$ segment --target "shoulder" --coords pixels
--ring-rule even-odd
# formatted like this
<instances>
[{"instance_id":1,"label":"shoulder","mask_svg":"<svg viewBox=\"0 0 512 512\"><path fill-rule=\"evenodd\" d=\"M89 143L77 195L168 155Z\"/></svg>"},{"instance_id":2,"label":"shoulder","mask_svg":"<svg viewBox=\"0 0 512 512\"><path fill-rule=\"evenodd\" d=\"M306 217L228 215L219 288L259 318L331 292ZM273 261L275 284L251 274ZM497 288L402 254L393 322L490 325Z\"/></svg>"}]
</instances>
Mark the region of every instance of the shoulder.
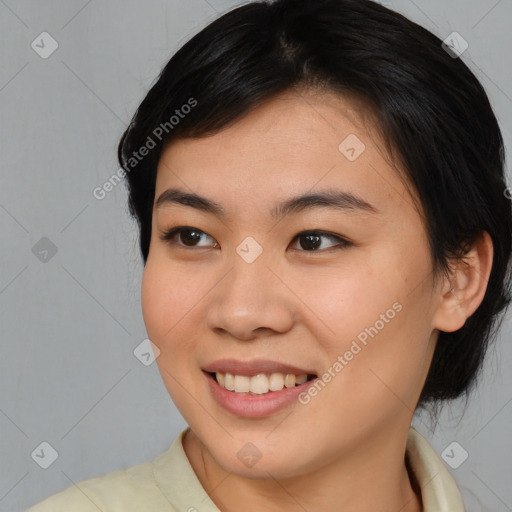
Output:
<instances>
[{"instance_id":1,"label":"shoulder","mask_svg":"<svg viewBox=\"0 0 512 512\"><path fill-rule=\"evenodd\" d=\"M175 510L160 491L153 475L153 460L129 468L108 473L102 476L82 481L72 485L60 492L49 497L30 508L27 512L107 512L152 510L171 511Z\"/></svg>"}]
</instances>

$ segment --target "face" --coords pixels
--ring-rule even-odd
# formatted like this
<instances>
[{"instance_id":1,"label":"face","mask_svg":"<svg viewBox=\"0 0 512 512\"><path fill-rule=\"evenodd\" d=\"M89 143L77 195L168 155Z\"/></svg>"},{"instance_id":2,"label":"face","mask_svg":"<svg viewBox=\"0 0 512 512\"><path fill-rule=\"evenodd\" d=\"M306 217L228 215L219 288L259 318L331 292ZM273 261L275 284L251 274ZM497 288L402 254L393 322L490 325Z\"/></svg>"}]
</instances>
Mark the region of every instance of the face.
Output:
<instances>
[{"instance_id":1,"label":"face","mask_svg":"<svg viewBox=\"0 0 512 512\"><path fill-rule=\"evenodd\" d=\"M385 154L372 122L357 103L330 94L289 92L276 97L220 133L205 138L176 140L163 151L158 167L150 249L143 276L142 307L149 338L161 350L157 362L168 392L194 433L211 456L224 470L251 477L290 477L318 469L379 437L407 432L431 359L436 337L433 319L438 301L432 287L431 265L425 227L412 199ZM224 387L211 376L215 371Z\"/></svg>"}]
</instances>

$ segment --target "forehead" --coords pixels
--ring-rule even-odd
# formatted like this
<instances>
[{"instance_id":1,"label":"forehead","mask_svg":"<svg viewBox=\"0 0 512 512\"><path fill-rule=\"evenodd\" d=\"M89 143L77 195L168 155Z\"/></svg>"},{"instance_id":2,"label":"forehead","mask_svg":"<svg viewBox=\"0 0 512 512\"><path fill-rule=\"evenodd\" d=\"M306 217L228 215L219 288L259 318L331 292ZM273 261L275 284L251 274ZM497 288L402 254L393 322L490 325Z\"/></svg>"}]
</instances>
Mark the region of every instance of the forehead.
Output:
<instances>
[{"instance_id":1,"label":"forehead","mask_svg":"<svg viewBox=\"0 0 512 512\"><path fill-rule=\"evenodd\" d=\"M241 201L246 204L267 202L318 189L343 189L364 197L379 208L389 201L399 204L406 200L412 202L384 148L375 119L362 103L353 98L349 99L330 93L291 91L275 97L256 108L240 120L219 132L207 137L174 140L162 152L158 168L155 198L168 187L187 188L195 193L228 202Z\"/></svg>"}]
</instances>

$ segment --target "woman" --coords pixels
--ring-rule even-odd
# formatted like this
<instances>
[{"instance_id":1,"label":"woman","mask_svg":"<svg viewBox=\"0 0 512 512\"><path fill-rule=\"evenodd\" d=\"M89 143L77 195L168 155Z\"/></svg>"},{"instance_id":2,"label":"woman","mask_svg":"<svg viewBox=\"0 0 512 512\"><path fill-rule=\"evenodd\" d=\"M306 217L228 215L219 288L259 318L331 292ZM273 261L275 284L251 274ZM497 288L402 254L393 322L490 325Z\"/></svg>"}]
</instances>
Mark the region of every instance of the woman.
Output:
<instances>
[{"instance_id":1,"label":"woman","mask_svg":"<svg viewBox=\"0 0 512 512\"><path fill-rule=\"evenodd\" d=\"M171 59L139 107L119 146L119 159L129 186L131 212L139 222L144 271L142 286L143 315L165 385L189 427L178 436L168 450L150 462L79 483L33 507L31 512L113 510L189 511L280 510L455 512L465 510L456 482L431 447L411 425L414 410L468 393L510 298L511 209L505 191L502 136L482 86L454 52L431 33L389 9L367 0L279 0L250 3L221 16L184 45Z\"/></svg>"}]
</instances>

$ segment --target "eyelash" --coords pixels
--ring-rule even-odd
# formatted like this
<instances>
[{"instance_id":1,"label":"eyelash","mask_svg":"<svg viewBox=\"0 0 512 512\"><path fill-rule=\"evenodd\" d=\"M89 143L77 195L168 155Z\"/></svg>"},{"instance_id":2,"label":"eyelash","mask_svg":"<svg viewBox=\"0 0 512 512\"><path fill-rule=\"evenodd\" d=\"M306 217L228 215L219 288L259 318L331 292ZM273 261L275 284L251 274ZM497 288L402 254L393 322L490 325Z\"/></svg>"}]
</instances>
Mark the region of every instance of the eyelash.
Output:
<instances>
[{"instance_id":1,"label":"eyelash","mask_svg":"<svg viewBox=\"0 0 512 512\"><path fill-rule=\"evenodd\" d=\"M353 243L342 237L320 230L307 230L299 233L291 240L293 241L303 236L318 236L338 240L338 244L326 249L317 249L311 250L297 249L301 252L323 252L331 250L335 250L344 249L354 245ZM199 234L209 235L203 231L190 226L177 226L179 227L170 228L160 235L160 239L172 245L176 245L186 249L206 248L203 246L188 246L175 241L176 236L185 231L192 231Z\"/></svg>"}]
</instances>

